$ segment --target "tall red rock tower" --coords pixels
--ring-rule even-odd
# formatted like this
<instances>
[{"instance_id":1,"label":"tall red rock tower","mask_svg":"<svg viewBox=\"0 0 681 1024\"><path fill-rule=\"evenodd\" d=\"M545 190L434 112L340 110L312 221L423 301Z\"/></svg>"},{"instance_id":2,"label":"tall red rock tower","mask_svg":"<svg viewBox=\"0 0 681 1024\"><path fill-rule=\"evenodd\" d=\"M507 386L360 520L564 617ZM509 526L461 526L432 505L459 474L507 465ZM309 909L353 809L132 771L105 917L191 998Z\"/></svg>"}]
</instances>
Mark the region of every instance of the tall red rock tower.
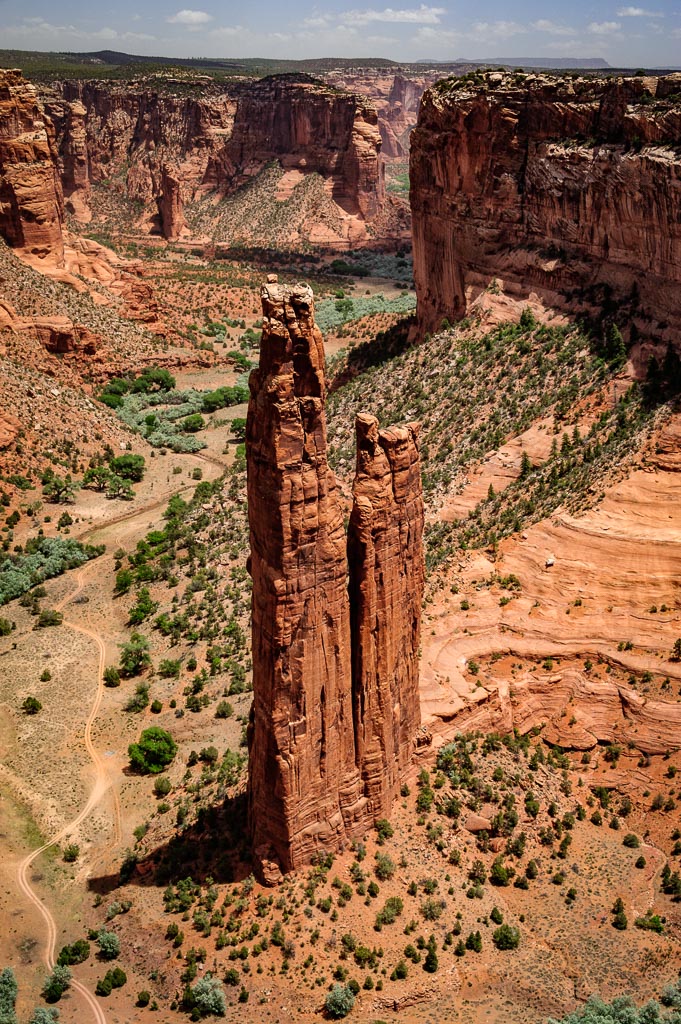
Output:
<instances>
[{"instance_id":1,"label":"tall red rock tower","mask_svg":"<svg viewBox=\"0 0 681 1024\"><path fill-rule=\"evenodd\" d=\"M249 811L254 850L259 861L277 860L285 871L309 861L316 848L338 849L366 817L366 801L361 797L360 776L356 765L350 675L350 636L343 515L334 476L327 464L323 338L314 321L312 290L306 286L286 287L270 282L262 288L263 326L259 368L252 373L246 435L251 556L254 695L249 750Z\"/></svg>"},{"instance_id":2,"label":"tall red rock tower","mask_svg":"<svg viewBox=\"0 0 681 1024\"><path fill-rule=\"evenodd\" d=\"M420 629L424 581L422 537L424 522L417 423L380 430L376 417L362 413L356 418L357 460L353 506L348 535L348 555L350 578L351 633L354 727L359 766L372 820L388 816L413 750L414 738L421 719L418 693Z\"/></svg>"},{"instance_id":3,"label":"tall red rock tower","mask_svg":"<svg viewBox=\"0 0 681 1024\"><path fill-rule=\"evenodd\" d=\"M254 697L249 730L249 821L255 855L263 874L277 874L274 864L287 871L309 862L316 850L338 850L388 813L412 753L419 718L418 657L423 576L423 511L416 425L380 430L374 417L358 416L358 466L349 541L346 546L341 500L327 458L323 337L314 322L313 293L308 286L283 287L272 278L262 289L263 325L259 368L251 374L246 437L251 554Z\"/></svg>"}]
</instances>

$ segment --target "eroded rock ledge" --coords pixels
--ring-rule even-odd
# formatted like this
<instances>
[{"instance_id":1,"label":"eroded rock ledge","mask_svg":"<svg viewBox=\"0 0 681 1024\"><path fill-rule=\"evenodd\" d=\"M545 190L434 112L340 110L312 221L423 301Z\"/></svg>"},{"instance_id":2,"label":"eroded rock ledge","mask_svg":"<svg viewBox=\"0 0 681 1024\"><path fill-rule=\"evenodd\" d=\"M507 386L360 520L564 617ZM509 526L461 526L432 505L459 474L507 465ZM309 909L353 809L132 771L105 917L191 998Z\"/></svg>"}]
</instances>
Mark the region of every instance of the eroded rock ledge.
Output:
<instances>
[{"instance_id":1,"label":"eroded rock ledge","mask_svg":"<svg viewBox=\"0 0 681 1024\"><path fill-rule=\"evenodd\" d=\"M413 749L420 716L417 688L423 570L422 544L423 514L416 426L380 431L373 417L358 418L358 469L348 550L339 493L327 460L323 337L314 322L313 293L308 286L284 287L272 280L262 289L263 331L259 368L252 373L246 437L253 602L254 699L249 734L249 816L255 854L267 876L308 863L316 851L340 849L388 811Z\"/></svg>"}]
</instances>

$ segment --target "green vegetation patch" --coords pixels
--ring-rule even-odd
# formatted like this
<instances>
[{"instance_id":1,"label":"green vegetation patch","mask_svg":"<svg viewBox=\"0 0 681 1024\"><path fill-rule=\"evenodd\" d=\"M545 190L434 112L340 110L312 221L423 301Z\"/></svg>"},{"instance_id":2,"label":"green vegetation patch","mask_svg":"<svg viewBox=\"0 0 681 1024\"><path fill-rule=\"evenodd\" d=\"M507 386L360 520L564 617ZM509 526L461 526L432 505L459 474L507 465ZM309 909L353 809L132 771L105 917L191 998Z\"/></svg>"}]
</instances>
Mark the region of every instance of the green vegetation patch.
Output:
<instances>
[{"instance_id":1,"label":"green vegetation patch","mask_svg":"<svg viewBox=\"0 0 681 1024\"><path fill-rule=\"evenodd\" d=\"M73 539L39 537L28 540L23 550L12 554L0 554L0 604L4 604L16 598L20 597L34 586L61 574L67 570L84 564L89 560L102 554L106 548L102 545L98 546L85 545Z\"/></svg>"},{"instance_id":2,"label":"green vegetation patch","mask_svg":"<svg viewBox=\"0 0 681 1024\"><path fill-rule=\"evenodd\" d=\"M315 318L324 335L346 323L371 314L384 313L405 315L414 311L416 307L416 296L405 292L395 299L389 300L381 293L371 296L356 298L345 296L334 299L324 299L317 305Z\"/></svg>"}]
</instances>

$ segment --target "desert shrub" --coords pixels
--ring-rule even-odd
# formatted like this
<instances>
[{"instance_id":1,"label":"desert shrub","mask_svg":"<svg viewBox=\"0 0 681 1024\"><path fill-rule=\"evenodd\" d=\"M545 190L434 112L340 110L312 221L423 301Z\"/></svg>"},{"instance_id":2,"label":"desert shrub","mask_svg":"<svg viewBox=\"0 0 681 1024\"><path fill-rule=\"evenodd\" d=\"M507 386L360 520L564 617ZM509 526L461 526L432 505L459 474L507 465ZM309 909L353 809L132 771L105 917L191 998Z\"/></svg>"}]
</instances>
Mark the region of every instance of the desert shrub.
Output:
<instances>
[{"instance_id":1,"label":"desert shrub","mask_svg":"<svg viewBox=\"0 0 681 1024\"><path fill-rule=\"evenodd\" d=\"M36 697L28 695L23 701L21 707L25 714L30 715L34 715L38 713L42 710L42 704Z\"/></svg>"},{"instance_id":2,"label":"desert shrub","mask_svg":"<svg viewBox=\"0 0 681 1024\"><path fill-rule=\"evenodd\" d=\"M33 629L52 627L61 625L64 617L62 612L60 612L55 609L42 609L39 614Z\"/></svg>"},{"instance_id":3,"label":"desert shrub","mask_svg":"<svg viewBox=\"0 0 681 1024\"><path fill-rule=\"evenodd\" d=\"M88 544L81 544L69 538L53 537L38 537L27 540L23 552L12 554L0 554L0 604L4 604L24 594L37 584L84 564L91 558L95 558L103 552L103 547L93 547Z\"/></svg>"},{"instance_id":4,"label":"desert shrub","mask_svg":"<svg viewBox=\"0 0 681 1024\"><path fill-rule=\"evenodd\" d=\"M103 676L104 685L110 688L114 688L120 686L120 671L114 666L107 666L104 671Z\"/></svg>"},{"instance_id":5,"label":"desert shrub","mask_svg":"<svg viewBox=\"0 0 681 1024\"><path fill-rule=\"evenodd\" d=\"M596 996L592 996L586 1004L559 1020L550 1018L546 1024L662 1024L666 1019L672 1024L677 1024L678 1016L668 1017L660 1012L659 1004L652 1000L639 1009L629 995L624 995L616 998L610 1003L606 1003Z\"/></svg>"},{"instance_id":6,"label":"desert shrub","mask_svg":"<svg viewBox=\"0 0 681 1024\"><path fill-rule=\"evenodd\" d=\"M76 861L80 852L80 848L78 844L74 843L68 843L63 850L63 860L68 863L72 863Z\"/></svg>"},{"instance_id":7,"label":"desert shrub","mask_svg":"<svg viewBox=\"0 0 681 1024\"><path fill-rule=\"evenodd\" d=\"M520 934L519 929L506 924L501 924L493 933L492 938L496 947L501 950L508 950L515 949L519 946L520 940Z\"/></svg>"},{"instance_id":8,"label":"desert shrub","mask_svg":"<svg viewBox=\"0 0 681 1024\"><path fill-rule=\"evenodd\" d=\"M200 978L192 988L187 987L183 997L183 1007L199 1018L211 1016L224 1016L226 1011L226 1001L224 991L220 981L209 973L205 977Z\"/></svg>"},{"instance_id":9,"label":"desert shrub","mask_svg":"<svg viewBox=\"0 0 681 1024\"><path fill-rule=\"evenodd\" d=\"M340 1019L346 1017L353 1007L355 1002L355 996L349 987L338 984L336 984L327 995L325 1001L325 1008L330 1017L336 1019Z\"/></svg>"},{"instance_id":10,"label":"desert shrub","mask_svg":"<svg viewBox=\"0 0 681 1024\"><path fill-rule=\"evenodd\" d=\"M101 958L105 960L114 960L120 953L120 940L115 933L102 928L97 934L96 940L100 951Z\"/></svg>"},{"instance_id":11,"label":"desert shrub","mask_svg":"<svg viewBox=\"0 0 681 1024\"><path fill-rule=\"evenodd\" d=\"M59 1011L55 1008L36 1007L28 1023L29 1024L52 1024L59 1019ZM5 1024L4 1019L0 1015L0 1024Z\"/></svg>"},{"instance_id":12,"label":"desert shrub","mask_svg":"<svg viewBox=\"0 0 681 1024\"><path fill-rule=\"evenodd\" d=\"M172 786L170 780L165 776L160 776L154 780L154 784L153 788L155 796L160 797L168 795L170 793Z\"/></svg>"},{"instance_id":13,"label":"desert shrub","mask_svg":"<svg viewBox=\"0 0 681 1024\"><path fill-rule=\"evenodd\" d=\"M377 878L381 881L389 880L393 876L396 869L395 864L389 856L381 853L376 853L374 870Z\"/></svg>"},{"instance_id":14,"label":"desert shrub","mask_svg":"<svg viewBox=\"0 0 681 1024\"><path fill-rule=\"evenodd\" d=\"M158 774L172 762L177 751L177 746L170 733L158 727L151 727L143 731L138 742L130 745L128 749L128 754L133 768L143 774Z\"/></svg>"},{"instance_id":15,"label":"desert shrub","mask_svg":"<svg viewBox=\"0 0 681 1024\"><path fill-rule=\"evenodd\" d=\"M82 963L87 960L90 954L90 944L86 940L82 939L76 941L72 944L63 946L58 956L57 963L63 966L69 966Z\"/></svg>"},{"instance_id":16,"label":"desert shrub","mask_svg":"<svg viewBox=\"0 0 681 1024\"><path fill-rule=\"evenodd\" d=\"M42 992L43 997L48 1002L55 1002L59 1000L64 992L69 988L72 975L70 970L67 966L57 964L45 981Z\"/></svg>"},{"instance_id":17,"label":"desert shrub","mask_svg":"<svg viewBox=\"0 0 681 1024\"><path fill-rule=\"evenodd\" d=\"M388 899L383 907L376 917L376 926L379 930L384 924L392 924L403 911L403 902L401 898L392 896Z\"/></svg>"}]
</instances>

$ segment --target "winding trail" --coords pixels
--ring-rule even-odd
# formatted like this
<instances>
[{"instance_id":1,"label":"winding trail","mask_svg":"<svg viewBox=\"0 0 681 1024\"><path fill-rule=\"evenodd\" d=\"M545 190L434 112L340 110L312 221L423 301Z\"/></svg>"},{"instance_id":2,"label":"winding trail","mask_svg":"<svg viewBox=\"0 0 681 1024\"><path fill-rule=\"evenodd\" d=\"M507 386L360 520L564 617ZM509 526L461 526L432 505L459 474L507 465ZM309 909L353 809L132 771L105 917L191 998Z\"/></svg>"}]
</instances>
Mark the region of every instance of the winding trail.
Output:
<instances>
[{"instance_id":1,"label":"winding trail","mask_svg":"<svg viewBox=\"0 0 681 1024\"><path fill-rule=\"evenodd\" d=\"M94 768L95 780L86 803L76 817L43 845L29 853L17 866L17 879L19 890L41 915L46 927L43 960L50 972L56 963L57 923L52 913L32 887L29 873L34 862L45 852L72 834L91 813L111 788L114 811L114 833L116 845L120 843L122 836L120 801L103 761L92 740L92 729L99 712L104 692L104 673L106 658L106 647L101 633L64 617L63 625L91 639L98 649L97 691L85 724L84 745ZM87 530L79 539L84 540L103 529L147 515L167 502L172 495L192 490L194 486L170 491L140 507L112 518ZM78 994L91 1011L95 1024L107 1024L107 1019L99 1001L81 982L72 977L69 990ZM84 589L88 568L97 562L89 562L76 575L77 585L55 608L60 611L75 600ZM203 461L222 471L226 468L224 463L208 455L198 456Z\"/></svg>"},{"instance_id":2,"label":"winding trail","mask_svg":"<svg viewBox=\"0 0 681 1024\"><path fill-rule=\"evenodd\" d=\"M87 802L78 815L47 842L26 856L19 864L17 875L19 888L28 901L38 909L45 923L46 933L43 958L49 970L54 969L57 938L57 926L54 916L33 889L29 879L30 868L39 856L71 834L90 814L105 794L111 784L103 762L92 741L92 728L99 711L104 689L103 677L106 652L104 642L99 634L65 618L64 625L92 639L97 646L99 654L97 692L85 725L84 743L95 769L95 782ZM85 986L74 978L71 982L71 989L79 994L91 1010L96 1024L107 1024L105 1015L99 1002ZM84 569L77 574L77 588L64 598L57 607L59 611L78 596L83 589L85 573ZM119 801L115 794L115 812L116 830L119 837L121 832Z\"/></svg>"}]
</instances>

